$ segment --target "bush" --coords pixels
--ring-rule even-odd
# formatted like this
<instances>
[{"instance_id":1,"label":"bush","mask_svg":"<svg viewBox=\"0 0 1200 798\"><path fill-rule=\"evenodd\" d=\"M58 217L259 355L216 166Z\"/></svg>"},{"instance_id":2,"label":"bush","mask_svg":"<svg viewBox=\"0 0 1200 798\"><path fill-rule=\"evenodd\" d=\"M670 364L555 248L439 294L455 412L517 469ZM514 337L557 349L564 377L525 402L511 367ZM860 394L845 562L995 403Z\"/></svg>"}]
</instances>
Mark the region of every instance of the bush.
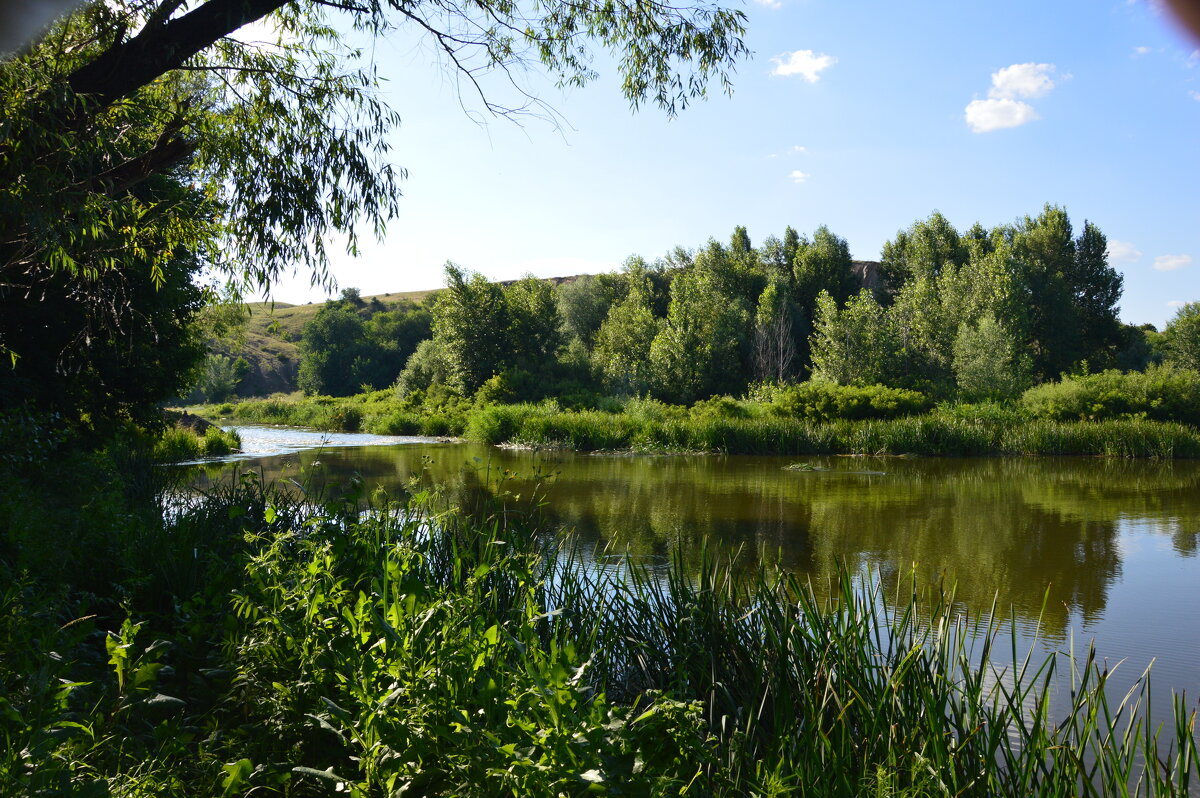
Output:
<instances>
[{"instance_id":1,"label":"bush","mask_svg":"<svg viewBox=\"0 0 1200 798\"><path fill-rule=\"evenodd\" d=\"M747 418L750 414L746 407L729 396L715 396L708 399L698 401L691 407L690 414L693 419L736 419Z\"/></svg>"},{"instance_id":2,"label":"bush","mask_svg":"<svg viewBox=\"0 0 1200 798\"><path fill-rule=\"evenodd\" d=\"M884 419L918 414L930 409L933 403L929 397L916 391L879 385L867 386L844 386L831 383L811 382L796 384L759 386L751 391L751 398L768 404L768 412L776 415L813 421Z\"/></svg>"},{"instance_id":3,"label":"bush","mask_svg":"<svg viewBox=\"0 0 1200 798\"><path fill-rule=\"evenodd\" d=\"M1146 419L1200 425L1200 372L1163 365L1155 365L1142 372L1122 372L1111 370L1086 376L1065 377L1059 382L1046 383L1027 390L1021 397L1021 406L1034 418L1060 421L1073 420Z\"/></svg>"}]
</instances>

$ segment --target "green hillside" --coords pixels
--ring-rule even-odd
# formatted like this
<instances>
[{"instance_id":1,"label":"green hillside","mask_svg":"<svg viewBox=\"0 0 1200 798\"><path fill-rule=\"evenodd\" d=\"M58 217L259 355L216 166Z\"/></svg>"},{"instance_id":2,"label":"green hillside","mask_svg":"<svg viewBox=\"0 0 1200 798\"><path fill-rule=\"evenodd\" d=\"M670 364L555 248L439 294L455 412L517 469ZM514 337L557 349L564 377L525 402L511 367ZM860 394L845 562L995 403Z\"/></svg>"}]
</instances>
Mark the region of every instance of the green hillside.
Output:
<instances>
[{"instance_id":1,"label":"green hillside","mask_svg":"<svg viewBox=\"0 0 1200 798\"><path fill-rule=\"evenodd\" d=\"M247 302L248 315L239 346L219 352L235 358L243 357L251 368L237 392L243 396L263 396L275 393L291 393L297 390L296 382L300 359L299 343L304 327L326 303L312 303L297 305L281 302ZM373 312L392 310L405 302L423 304L436 290L401 292L362 297L364 311Z\"/></svg>"}]
</instances>

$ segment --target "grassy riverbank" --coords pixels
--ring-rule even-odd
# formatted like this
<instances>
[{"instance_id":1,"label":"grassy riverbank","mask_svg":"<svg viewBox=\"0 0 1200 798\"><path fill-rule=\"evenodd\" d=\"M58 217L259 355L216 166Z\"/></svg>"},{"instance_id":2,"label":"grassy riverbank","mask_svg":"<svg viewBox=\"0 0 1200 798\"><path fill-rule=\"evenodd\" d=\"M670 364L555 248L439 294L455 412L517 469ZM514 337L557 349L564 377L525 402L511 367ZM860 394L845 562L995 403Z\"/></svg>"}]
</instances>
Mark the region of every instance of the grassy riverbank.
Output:
<instances>
[{"instance_id":1,"label":"grassy riverbank","mask_svg":"<svg viewBox=\"0 0 1200 798\"><path fill-rule=\"evenodd\" d=\"M246 478L210 497L189 500L167 521L122 528L118 508L96 516L90 546L133 547L144 552L101 580L30 558L31 547L57 549L65 561L80 544L67 535L37 541L6 539L6 578L0 591L0 734L0 793L103 795L382 795L403 790L424 795L784 795L818 786L821 795L1112 795L1136 780L1146 795L1184 794L1198 779L1194 707L1176 698L1174 724L1147 731L1148 685L1140 682L1126 703L1110 704L1104 689L1111 677L1091 656L1030 664L1001 636L958 615L952 593L900 586L901 606L888 606L878 585L860 593L848 581L821 590L767 568L744 575L710 558L689 571L679 562L666 578L629 566L622 577L599 577L536 532L536 519L485 508L468 516L425 494L357 515L354 496L304 504ZM1051 713L1043 690L1056 671L1076 673L1073 701Z\"/></svg>"},{"instance_id":2,"label":"grassy riverbank","mask_svg":"<svg viewBox=\"0 0 1200 798\"><path fill-rule=\"evenodd\" d=\"M890 400L840 407L803 405L781 409L779 403L722 398L685 407L638 399L605 402L603 409L565 409L552 400L536 404L487 404L458 400L425 407L397 401L391 392L382 391L344 398L319 397L266 399L194 408L194 412L227 422L282 424L329 430L399 435L454 435L485 443L561 447L581 451L614 450L779 455L837 454L860 455L1075 455L1172 459L1200 457L1200 429L1188 424L1137 417L1117 417L1088 420L1039 417L1018 405L953 405L936 407Z\"/></svg>"},{"instance_id":3,"label":"grassy riverbank","mask_svg":"<svg viewBox=\"0 0 1200 798\"><path fill-rule=\"evenodd\" d=\"M227 455L239 450L241 446L240 436L234 431L227 431L215 426L206 428L202 433L186 427L172 426L165 429L157 436L153 446L152 457L156 462L179 462L207 457L217 457Z\"/></svg>"}]
</instances>

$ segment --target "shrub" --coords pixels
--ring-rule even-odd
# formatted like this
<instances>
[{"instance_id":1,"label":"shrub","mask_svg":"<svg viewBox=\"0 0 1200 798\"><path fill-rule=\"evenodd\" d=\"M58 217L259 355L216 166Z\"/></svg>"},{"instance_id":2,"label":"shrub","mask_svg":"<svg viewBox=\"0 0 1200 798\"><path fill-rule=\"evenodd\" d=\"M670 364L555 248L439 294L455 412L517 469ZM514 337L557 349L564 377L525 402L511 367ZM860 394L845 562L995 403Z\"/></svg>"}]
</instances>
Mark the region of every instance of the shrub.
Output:
<instances>
[{"instance_id":1,"label":"shrub","mask_svg":"<svg viewBox=\"0 0 1200 798\"><path fill-rule=\"evenodd\" d=\"M1059 382L1046 383L1027 390L1021 397L1021 405L1035 418L1063 421L1068 420L1148 419L1200 425L1200 372L1163 365L1155 365L1142 372L1122 372L1111 370L1092 375L1065 377Z\"/></svg>"},{"instance_id":2,"label":"shrub","mask_svg":"<svg viewBox=\"0 0 1200 798\"><path fill-rule=\"evenodd\" d=\"M695 419L735 419L746 418L750 415L745 406L729 396L715 396L708 399L697 401L690 410L691 417Z\"/></svg>"},{"instance_id":3,"label":"shrub","mask_svg":"<svg viewBox=\"0 0 1200 798\"><path fill-rule=\"evenodd\" d=\"M751 393L753 397L769 405L769 412L776 415L818 421L873 419L884 419L917 414L929 410L932 405L930 398L916 391L879 385L867 386L844 386L831 383L811 382L771 386L760 386Z\"/></svg>"}]
</instances>

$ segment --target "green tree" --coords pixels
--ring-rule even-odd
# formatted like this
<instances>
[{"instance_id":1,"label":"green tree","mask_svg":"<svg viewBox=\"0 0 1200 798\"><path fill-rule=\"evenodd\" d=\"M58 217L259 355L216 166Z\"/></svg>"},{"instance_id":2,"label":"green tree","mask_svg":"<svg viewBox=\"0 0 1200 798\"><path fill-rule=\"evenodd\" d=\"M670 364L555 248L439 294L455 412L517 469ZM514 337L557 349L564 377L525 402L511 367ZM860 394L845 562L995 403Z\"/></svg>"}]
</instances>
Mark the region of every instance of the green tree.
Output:
<instances>
[{"instance_id":1,"label":"green tree","mask_svg":"<svg viewBox=\"0 0 1200 798\"><path fill-rule=\"evenodd\" d=\"M895 239L885 243L881 256L880 271L888 292L894 295L911 281L921 278L936 279L948 264L962 265L967 259L967 250L957 230L940 212L935 211L928 219L916 222L906 230L898 233Z\"/></svg>"},{"instance_id":2,"label":"green tree","mask_svg":"<svg viewBox=\"0 0 1200 798\"><path fill-rule=\"evenodd\" d=\"M782 382L793 377L796 355L796 346L793 321L794 311L786 290L778 283L772 280L759 297L754 323L754 350L755 380Z\"/></svg>"},{"instance_id":3,"label":"green tree","mask_svg":"<svg viewBox=\"0 0 1200 798\"><path fill-rule=\"evenodd\" d=\"M1083 360L1102 366L1111 357L1119 341L1117 307L1122 285L1121 276L1107 264L1105 239L1096 227L1086 223L1078 241L1073 236L1072 226L1065 209L1047 204L1037 217L1026 217L1016 225L998 231L1010 244L1016 278L1026 296L1029 344L1031 349L1035 374L1042 381L1072 370Z\"/></svg>"},{"instance_id":4,"label":"green tree","mask_svg":"<svg viewBox=\"0 0 1200 798\"><path fill-rule=\"evenodd\" d=\"M810 368L811 360L809 344L813 332L817 309L817 297L823 292L829 293L837 305L843 304L857 289L859 283L852 270L852 261L847 242L822 225L815 232L811 241L804 237L798 237L793 264L793 295L796 305L796 330L798 341L798 357L802 369Z\"/></svg>"},{"instance_id":5,"label":"green tree","mask_svg":"<svg viewBox=\"0 0 1200 798\"><path fill-rule=\"evenodd\" d=\"M718 393L739 392L745 385L746 377L743 365L749 314L740 300L721 291L717 275L698 258L695 266L678 274L671 285L671 299L666 318L650 346L650 361L656 393L662 398L687 403Z\"/></svg>"},{"instance_id":6,"label":"green tree","mask_svg":"<svg viewBox=\"0 0 1200 798\"><path fill-rule=\"evenodd\" d=\"M559 315L562 320L564 332L569 339L574 338L579 340L590 350L594 344L597 333L612 307L624 294L624 288L620 276L611 274L584 275L556 287L556 297Z\"/></svg>"},{"instance_id":7,"label":"green tree","mask_svg":"<svg viewBox=\"0 0 1200 798\"><path fill-rule=\"evenodd\" d=\"M360 388L366 340L364 322L360 315L349 307L338 303L333 303L321 308L313 319L304 325L300 345L301 357L297 381L300 388L308 395L319 394L337 396L347 396L358 392Z\"/></svg>"},{"instance_id":8,"label":"green tree","mask_svg":"<svg viewBox=\"0 0 1200 798\"><path fill-rule=\"evenodd\" d=\"M811 241L800 240L793 264L796 298L801 307L807 309L815 307L817 296L823 291L829 293L838 304L843 303L858 290L859 282L852 270L852 261L846 240L833 233L823 224L815 231Z\"/></svg>"},{"instance_id":9,"label":"green tree","mask_svg":"<svg viewBox=\"0 0 1200 798\"><path fill-rule=\"evenodd\" d=\"M1162 362L1163 356L1159 350L1161 346L1160 340L1162 336L1152 323L1136 326L1122 324L1120 332L1120 339L1113 362L1117 369L1123 371L1145 371L1148 366Z\"/></svg>"},{"instance_id":10,"label":"green tree","mask_svg":"<svg viewBox=\"0 0 1200 798\"><path fill-rule=\"evenodd\" d=\"M1200 302L1190 302L1180 307L1164 329L1163 335L1164 339L1163 343L1166 354L1166 362L1179 367L1200 371Z\"/></svg>"},{"instance_id":11,"label":"green tree","mask_svg":"<svg viewBox=\"0 0 1200 798\"><path fill-rule=\"evenodd\" d=\"M992 312L986 312L975 324L965 323L961 325L954 344L954 371L960 392L968 399L1005 399L1014 397L1031 384L1031 362L1020 341L996 319Z\"/></svg>"},{"instance_id":12,"label":"green tree","mask_svg":"<svg viewBox=\"0 0 1200 798\"><path fill-rule=\"evenodd\" d=\"M218 354L209 354L202 365L199 378L186 399L190 402L203 402L212 403L225 401L235 395L241 382L251 369L245 358L233 358Z\"/></svg>"},{"instance_id":13,"label":"green tree","mask_svg":"<svg viewBox=\"0 0 1200 798\"><path fill-rule=\"evenodd\" d=\"M1080 329L1081 356L1099 367L1106 367L1115 357L1124 340L1116 310L1123 290L1123 277L1107 263L1107 239L1098 227L1085 220L1083 231L1076 240L1074 266L1069 277L1074 309Z\"/></svg>"},{"instance_id":14,"label":"green tree","mask_svg":"<svg viewBox=\"0 0 1200 798\"><path fill-rule=\"evenodd\" d=\"M553 286L548 282L529 275L504 289L504 298L507 308L507 355L504 360L505 366L512 366L533 372L543 369L553 364L563 344L562 323Z\"/></svg>"},{"instance_id":15,"label":"green tree","mask_svg":"<svg viewBox=\"0 0 1200 798\"><path fill-rule=\"evenodd\" d=\"M811 341L812 379L844 385L897 385L904 373L904 361L899 338L887 312L868 289L863 289L839 309L833 297L824 290L818 295L815 328Z\"/></svg>"},{"instance_id":16,"label":"green tree","mask_svg":"<svg viewBox=\"0 0 1200 798\"><path fill-rule=\"evenodd\" d=\"M893 299L889 314L909 359L909 373L938 387L950 389L954 382L954 345L961 328L990 313L1023 343L1027 340L1025 318L1025 297L1017 285L1006 243L1001 242L989 251L977 246L970 246L966 262L960 264L950 261L943 262L937 274L926 270L904 283Z\"/></svg>"},{"instance_id":17,"label":"green tree","mask_svg":"<svg viewBox=\"0 0 1200 798\"><path fill-rule=\"evenodd\" d=\"M632 259L626 263L627 292L625 298L613 305L596 335L592 359L611 389L626 394L637 394L649 390L651 383L650 348L661 324L652 311L653 291L650 277L642 261Z\"/></svg>"},{"instance_id":18,"label":"green tree","mask_svg":"<svg viewBox=\"0 0 1200 798\"><path fill-rule=\"evenodd\" d=\"M433 309L433 333L446 360L452 385L464 394L473 393L485 380L504 369L509 352L509 307L501 287L490 282L480 273L467 274L458 266L448 263L445 268L447 288L439 294Z\"/></svg>"},{"instance_id":19,"label":"green tree","mask_svg":"<svg viewBox=\"0 0 1200 798\"><path fill-rule=\"evenodd\" d=\"M758 256L761 267L768 281L773 281L782 283L790 289L792 282L792 265L795 253L795 246L789 251L784 242L774 236L768 236L763 242L758 252Z\"/></svg>"},{"instance_id":20,"label":"green tree","mask_svg":"<svg viewBox=\"0 0 1200 798\"><path fill-rule=\"evenodd\" d=\"M452 376L448 354L442 342L435 338L427 338L419 343L398 377L396 384L396 393L402 400L417 390L426 391L436 385L450 386Z\"/></svg>"},{"instance_id":21,"label":"green tree","mask_svg":"<svg viewBox=\"0 0 1200 798\"><path fill-rule=\"evenodd\" d=\"M375 313L366 320L364 326L364 345L353 376L360 385L367 385L377 390L392 385L421 342L430 338L432 334L432 315L426 308L401 306L395 309Z\"/></svg>"},{"instance_id":22,"label":"green tree","mask_svg":"<svg viewBox=\"0 0 1200 798\"><path fill-rule=\"evenodd\" d=\"M104 439L126 420L152 425L159 419L158 403L176 395L192 381L205 352L202 330L193 324L209 293L197 285L206 264L199 255L181 246L161 261L138 249L122 251L124 238L97 229L94 245L120 253L127 268L99 270L85 278L37 265L8 285L0 276L0 407L27 407L59 416L61 426L88 437ZM180 173L149 178L133 190L141 203L185 203L198 201ZM143 238L143 245L164 246L160 230Z\"/></svg>"}]
</instances>

